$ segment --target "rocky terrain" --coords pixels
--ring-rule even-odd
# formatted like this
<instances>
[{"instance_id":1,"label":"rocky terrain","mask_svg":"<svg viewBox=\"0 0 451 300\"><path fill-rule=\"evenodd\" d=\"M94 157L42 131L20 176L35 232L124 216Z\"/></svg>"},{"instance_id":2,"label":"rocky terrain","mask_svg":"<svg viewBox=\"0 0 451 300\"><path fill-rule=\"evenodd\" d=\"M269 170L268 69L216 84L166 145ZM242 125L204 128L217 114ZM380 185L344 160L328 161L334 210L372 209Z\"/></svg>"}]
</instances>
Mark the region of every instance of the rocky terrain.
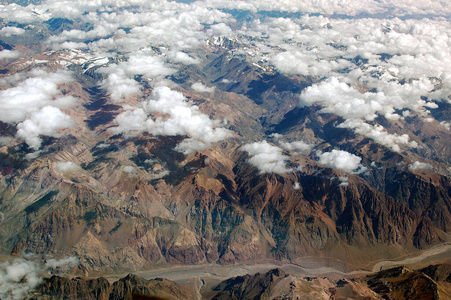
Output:
<instances>
[{"instance_id":1,"label":"rocky terrain","mask_svg":"<svg viewBox=\"0 0 451 300\"><path fill-rule=\"evenodd\" d=\"M85 280L81 278L70 279L63 277L54 276L45 280L35 291L34 296L39 299L118 299L116 300L125 299L195 299L192 291L172 281L160 278L149 280L142 278L132 274L131 274L111 284L104 278Z\"/></svg>"},{"instance_id":2,"label":"rocky terrain","mask_svg":"<svg viewBox=\"0 0 451 300\"><path fill-rule=\"evenodd\" d=\"M32 150L25 145L3 148L2 206L3 220L1 227L3 245L14 254L29 253L59 257L75 255L80 259L81 272L101 272L105 270L136 270L162 264L194 264L208 262L232 263L270 258L292 260L299 256L324 254L342 260L350 260L354 263L377 257L383 247L386 257L399 255L404 252L427 247L445 240L441 232L450 229L450 203L449 178L429 171L409 171L399 163L409 159L409 154L395 153L370 141L365 145L350 133L332 126L337 117L320 115L313 108L295 109L282 116L277 116L294 95L284 96L286 91L270 93L282 104L272 103L270 98L259 104L238 87L234 90L218 91L205 96L189 92L190 101L198 102L202 112L215 114L216 118L227 118L236 135L206 150L186 155L173 150L183 137L154 137L144 133L133 137L114 134L109 129L114 128L114 117L120 113L120 107L107 103L107 95L101 90L83 87L83 82L93 82L87 75L80 75L84 79L65 88L85 103L70 114L81 126L70 130L67 136L43 140L44 153L32 161L23 157ZM303 170L284 174L263 173L247 162L251 158L240 148L243 141L255 141L268 133L305 136L322 151L327 151L337 145L344 149L357 149L355 153L381 166L362 177L318 165L314 155L294 154L289 164L302 165ZM192 67L177 73L188 78L203 76L203 80L217 80L207 76L204 72L221 74L221 70L213 71L210 65L203 69ZM277 86L279 80L291 80L290 89L299 78L268 80L269 89L283 89ZM67 171L57 167L64 161L74 162L75 167ZM247 66L253 77L263 76L255 67ZM251 75L245 75L239 84L249 87ZM13 138L14 129L4 125ZM221 68L230 67L229 63L221 62ZM258 121L267 115L265 122Z\"/></svg>"},{"instance_id":3,"label":"rocky terrain","mask_svg":"<svg viewBox=\"0 0 451 300\"><path fill-rule=\"evenodd\" d=\"M343 272L371 268L376 262L410 255L448 241L451 228L451 125L449 46L444 41L450 25L440 17L424 21L414 16L403 19L373 15L315 13L270 11L260 8L231 10L221 5L177 2L92 4L80 3L72 10L57 1L8 1L0 6L0 254L21 257L45 264L54 259L75 258L67 273L86 277L135 272L172 266L274 262L296 263L305 257L325 258L343 266ZM294 278L280 270L231 279L220 284L210 296L216 299L266 297L288 299L307 294L338 299L349 293L366 297L424 297L420 294L405 294L409 286L433 296L439 295L445 266L417 271L397 269L360 281L333 282L328 279ZM166 280L145 280L130 275L113 284L103 280L50 278L37 290L44 295L67 291L69 297L116 299L135 292L157 297L156 289L166 290L162 297L191 298L198 294Z\"/></svg>"},{"instance_id":4,"label":"rocky terrain","mask_svg":"<svg viewBox=\"0 0 451 300\"><path fill-rule=\"evenodd\" d=\"M440 264L413 271L402 266L377 272L371 275L355 277L349 277L333 280L326 277L307 276L303 277L295 276L286 273L280 269L273 269L267 272L235 277L225 280L211 290L203 290L202 299L397 299L445 299L449 297L451 266L447 264ZM130 274L111 284L105 278L89 279L75 278L71 279L55 276L46 279L38 287L34 293L34 297L41 299L61 299L65 298L76 299L196 299L196 293L188 288L170 280L158 278L149 280Z\"/></svg>"}]
</instances>

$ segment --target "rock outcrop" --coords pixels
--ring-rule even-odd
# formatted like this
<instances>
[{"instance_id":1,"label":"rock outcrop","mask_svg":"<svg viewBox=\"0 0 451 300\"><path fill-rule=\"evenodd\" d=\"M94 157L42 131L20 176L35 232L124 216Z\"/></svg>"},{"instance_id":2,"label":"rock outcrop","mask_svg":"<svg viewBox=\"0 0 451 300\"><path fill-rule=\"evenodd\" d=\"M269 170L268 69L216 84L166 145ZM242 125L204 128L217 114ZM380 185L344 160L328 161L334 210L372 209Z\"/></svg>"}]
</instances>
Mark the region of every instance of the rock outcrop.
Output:
<instances>
[{"instance_id":1,"label":"rock outcrop","mask_svg":"<svg viewBox=\"0 0 451 300\"><path fill-rule=\"evenodd\" d=\"M44 282L38 286L33 295L39 299L86 299L107 300L138 299L165 299L169 300L182 299L195 299L193 292L189 289L170 280L158 278L150 280L131 274L111 284L105 278L91 279L90 280L79 278L69 279L64 277L56 276L44 279Z\"/></svg>"}]
</instances>

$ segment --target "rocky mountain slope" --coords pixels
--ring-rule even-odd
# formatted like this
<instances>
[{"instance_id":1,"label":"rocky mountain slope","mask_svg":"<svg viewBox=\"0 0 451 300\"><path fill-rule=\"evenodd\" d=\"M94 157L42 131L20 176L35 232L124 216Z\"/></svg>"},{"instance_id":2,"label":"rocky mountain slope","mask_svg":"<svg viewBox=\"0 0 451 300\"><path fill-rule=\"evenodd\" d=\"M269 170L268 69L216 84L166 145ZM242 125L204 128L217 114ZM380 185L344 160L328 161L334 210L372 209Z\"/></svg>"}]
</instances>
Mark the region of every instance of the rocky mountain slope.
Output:
<instances>
[{"instance_id":1,"label":"rocky mountain slope","mask_svg":"<svg viewBox=\"0 0 451 300\"><path fill-rule=\"evenodd\" d=\"M187 288L172 281L160 278L149 280L130 274L111 284L104 278L87 280L80 278L69 279L64 277L54 276L45 280L37 289L34 293L34 296L40 299L112 299L142 299L138 297L146 299L195 299L193 292Z\"/></svg>"},{"instance_id":2,"label":"rocky mountain slope","mask_svg":"<svg viewBox=\"0 0 451 300\"><path fill-rule=\"evenodd\" d=\"M416 59L429 59L435 50L396 46L407 36L446 51L450 49L419 30L411 21L373 18L371 27L361 19L350 20L311 16L276 17L260 12L253 22L250 14L166 1L137 5L113 4L102 7L83 5L69 13L56 2L28 3L29 7L2 6L0 58L0 242L2 254L31 257L42 262L55 258L76 257L79 262L71 271L77 275L96 276L113 272L130 272L162 267L210 263L233 264L267 261L295 261L304 257L328 257L351 269L366 268L375 260L399 257L446 241L451 227L451 130L447 70L414 72L407 57L423 49ZM373 51L362 28L377 31L381 46ZM269 289L266 278L246 278L251 285L262 280ZM433 21L436 30L447 28L440 20ZM284 275L270 275L283 282ZM78 282L85 287L95 283ZM22 14L7 14L8 9ZM370 49L363 54L357 49Z\"/></svg>"},{"instance_id":3,"label":"rocky mountain slope","mask_svg":"<svg viewBox=\"0 0 451 300\"><path fill-rule=\"evenodd\" d=\"M227 119L236 136L203 150L186 156L174 150L183 137L154 137L144 133L131 137L110 132L122 108L107 102L108 96L100 90L84 87L95 79L80 73L80 82L66 87L68 93L83 100L84 104L70 113L80 126L69 130L67 137L43 139L45 151L32 161L25 157L33 150L21 143L3 148L2 205L3 221L0 228L3 245L14 254L30 253L59 257L75 255L80 259L80 270L85 272L136 269L164 264L194 264L208 262L232 263L263 259L293 259L306 255L327 255L357 264L368 259L368 254L376 258L382 248L394 256L406 251L427 247L443 240L441 232L449 230L450 212L449 180L446 176L426 171L409 171L399 163L409 159L409 154L395 153L370 141L365 144L344 129L335 129L332 124L338 119L332 115L320 115L313 109L294 109L280 116L295 94L286 92L279 82L300 90L308 82L278 74L279 79L268 79L265 84L271 98L259 102L239 87L207 94L187 93L191 102L197 103L204 113ZM358 176L318 165L315 153L308 154L295 153L289 158L293 168L302 164L302 170L283 174L263 173L248 162L252 157L240 148L244 141L255 141L270 133L304 137L311 143L317 144L317 151L329 151L337 144L380 166ZM217 70L210 65L205 69L194 67L178 72L187 78L201 76L202 80L217 80L203 72L222 74L224 68L234 70L233 65L222 61L225 54L215 54L219 59ZM252 86L252 77L267 76L242 61L240 68L249 68L239 81L241 86ZM10 129L12 139L16 131L4 123L5 133ZM65 161L74 162L67 170L61 167ZM274 144L282 143L273 137ZM263 89L258 94L266 95Z\"/></svg>"},{"instance_id":4,"label":"rocky mountain slope","mask_svg":"<svg viewBox=\"0 0 451 300\"><path fill-rule=\"evenodd\" d=\"M401 266L381 271L374 274L352 278L348 277L334 280L326 277L305 276L307 277L292 276L279 269L274 269L267 272L235 277L225 280L211 290L203 290L202 299L396 299L445 299L449 298L450 277L450 264L444 264L440 265L431 265L423 269L413 271ZM36 289L34 296L40 299L60 299L64 298L79 299L142 299L183 299L196 299L196 294L188 288L169 280L158 278L149 280L130 274L111 284L104 278L92 279L88 280L80 278L69 279L64 277L54 276L46 279Z\"/></svg>"}]
</instances>

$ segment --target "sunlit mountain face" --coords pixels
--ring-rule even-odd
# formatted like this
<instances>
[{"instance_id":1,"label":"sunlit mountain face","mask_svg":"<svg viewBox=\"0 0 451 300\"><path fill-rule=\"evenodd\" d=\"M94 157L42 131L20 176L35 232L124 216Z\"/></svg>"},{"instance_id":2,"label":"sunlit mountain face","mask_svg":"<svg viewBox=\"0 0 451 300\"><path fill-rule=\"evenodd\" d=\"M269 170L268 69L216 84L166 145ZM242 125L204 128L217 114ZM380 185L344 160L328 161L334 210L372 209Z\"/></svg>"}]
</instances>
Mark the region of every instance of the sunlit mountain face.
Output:
<instances>
[{"instance_id":1,"label":"sunlit mountain face","mask_svg":"<svg viewBox=\"0 0 451 300\"><path fill-rule=\"evenodd\" d=\"M389 0L307 1L138 1L140 0L50 1L1 1L0 10L0 245L0 299L24 299L35 291L50 296L52 286L75 284L61 279L43 279L43 273L96 276L181 268L177 281L152 281L132 275L119 280L113 294L120 299L138 283L152 290L164 290L164 297L236 299L276 293L268 278L276 278L285 284L296 264L297 275L380 271L386 261L411 256L411 263L435 255L437 264L450 259L448 243L451 227L451 3L444 1ZM422 270L428 265L418 265L416 272L402 269L378 275L369 281L343 283L299 279L298 286L310 285L312 294L327 289L330 296L351 297L348 291L369 297L376 291L403 290L406 286L381 288L383 275L429 284L429 279L447 283L448 266ZM82 298L92 292L112 297L110 284L101 280L94 282L77 282ZM263 274L225 281L212 293L213 284L247 272L223 271L244 265ZM302 296L306 290L291 288L291 296ZM246 285L271 287L258 293ZM240 296L229 291L239 289L248 291ZM266 272L283 263L286 269Z\"/></svg>"}]
</instances>

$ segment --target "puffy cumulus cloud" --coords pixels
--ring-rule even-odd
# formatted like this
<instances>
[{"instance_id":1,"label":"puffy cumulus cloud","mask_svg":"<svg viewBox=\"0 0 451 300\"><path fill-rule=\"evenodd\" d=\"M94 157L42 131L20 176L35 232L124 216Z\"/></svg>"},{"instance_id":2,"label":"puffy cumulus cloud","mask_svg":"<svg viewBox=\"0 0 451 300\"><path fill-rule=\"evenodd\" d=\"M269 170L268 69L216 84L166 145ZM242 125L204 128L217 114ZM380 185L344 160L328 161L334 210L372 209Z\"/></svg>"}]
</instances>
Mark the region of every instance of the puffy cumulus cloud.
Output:
<instances>
[{"instance_id":1,"label":"puffy cumulus cloud","mask_svg":"<svg viewBox=\"0 0 451 300\"><path fill-rule=\"evenodd\" d=\"M191 88L197 92L201 92L201 93L205 92L209 93L214 92L215 88L214 86L209 87L205 85L200 82L198 82L191 85Z\"/></svg>"},{"instance_id":2,"label":"puffy cumulus cloud","mask_svg":"<svg viewBox=\"0 0 451 300\"><path fill-rule=\"evenodd\" d=\"M313 144L309 144L303 141L299 141L287 142L279 141L280 146L289 151L294 151L293 155L294 154L301 153L305 155L309 155L311 152L314 146Z\"/></svg>"},{"instance_id":3,"label":"puffy cumulus cloud","mask_svg":"<svg viewBox=\"0 0 451 300\"><path fill-rule=\"evenodd\" d=\"M434 20L366 19L351 19L347 20L322 17L304 16L289 26L282 26L274 20L263 23L257 25L256 30L266 30L270 40L279 42L280 47L287 50L288 58L292 58L295 66L298 61L311 64L308 59L313 58L317 61L324 60L329 61L341 57L354 62L357 56L368 60L368 64L359 65L352 67L361 69L365 72L372 72L367 68L374 64L390 70L395 75L401 75L410 78L416 78L424 76L438 76L445 70L449 70L448 66L438 63L444 60L449 61L449 42L448 38L450 31L448 22L440 20ZM381 59L381 53L390 54ZM365 61L359 60L359 64Z\"/></svg>"},{"instance_id":4,"label":"puffy cumulus cloud","mask_svg":"<svg viewBox=\"0 0 451 300\"><path fill-rule=\"evenodd\" d=\"M24 299L29 298L29 293L37 287L37 285L43 280L38 276L39 265L31 261L27 261L22 259L16 259L11 263L7 262L0 265L0 295L2 299Z\"/></svg>"},{"instance_id":5,"label":"puffy cumulus cloud","mask_svg":"<svg viewBox=\"0 0 451 300\"><path fill-rule=\"evenodd\" d=\"M319 104L323 106L319 113L332 113L347 119L336 127L352 129L356 133L363 135L372 139L378 143L386 146L397 152L400 152L400 145L414 148L418 146L415 141L411 141L407 134L398 135L388 133L386 129L382 126L377 124L373 125L368 124L363 120L374 121L379 114L390 120L398 120L410 115L412 111L426 117L429 113L425 108L437 108L437 104L423 99L435 86L429 79L414 80L409 83L402 84L395 82L387 82L379 81L378 86L379 92L361 92L352 86L344 82L340 82L337 78L333 77L307 88L300 94L300 106L310 106L315 104ZM396 113L396 110L403 111L402 116Z\"/></svg>"},{"instance_id":6,"label":"puffy cumulus cloud","mask_svg":"<svg viewBox=\"0 0 451 300\"><path fill-rule=\"evenodd\" d=\"M286 163L289 159L289 157L282 154L283 150L276 146L270 144L266 141L262 141L244 145L240 149L247 152L250 157L249 161L253 166L257 167L260 173L271 173L284 174L293 171L293 170L286 167Z\"/></svg>"},{"instance_id":7,"label":"puffy cumulus cloud","mask_svg":"<svg viewBox=\"0 0 451 300\"><path fill-rule=\"evenodd\" d=\"M341 0L323 1L317 1L313 0L303 1L287 0L275 1L265 0L261 1L253 0L249 1L239 0L228 1L216 0L206 0L207 5L220 8L244 10L255 11L275 11L298 12L318 13L329 14L344 14L355 15L362 12L373 13L384 11L372 0L347 0L345 4Z\"/></svg>"},{"instance_id":8,"label":"puffy cumulus cloud","mask_svg":"<svg viewBox=\"0 0 451 300\"><path fill-rule=\"evenodd\" d=\"M332 15L333 14L341 14L353 16L364 13L371 14L387 14L400 16L417 15L431 15L445 16L449 17L451 13L451 4L446 1L435 1L431 0L427 1L415 0L383 0L379 1L367 0L334 0L326 1L308 0L304 1L288 0L275 1L265 0L253 0L249 1L239 0L226 1L220 0L205 0L201 2L209 6L228 9L233 9L254 11L270 11L299 12L316 13Z\"/></svg>"},{"instance_id":9,"label":"puffy cumulus cloud","mask_svg":"<svg viewBox=\"0 0 451 300\"><path fill-rule=\"evenodd\" d=\"M335 150L335 149L330 152L325 152L317 151L316 155L318 158L318 163L325 166L343 171L345 172L358 174L366 171L368 169L360 164L361 158L357 156L346 151L340 150Z\"/></svg>"},{"instance_id":10,"label":"puffy cumulus cloud","mask_svg":"<svg viewBox=\"0 0 451 300\"><path fill-rule=\"evenodd\" d=\"M199 107L191 104L187 100L180 92L174 91L166 87L156 87L149 100L144 102L138 107L125 106L125 111L116 117L115 122L119 126L109 129L115 133L123 133L127 135L134 135L141 132L147 132L154 135L169 136L188 136L189 138L184 140L177 146L176 150L186 154L196 151L203 150L211 146L211 143L217 142L226 139L232 135L231 131L221 127L221 122L217 120L212 120L206 115L200 112Z\"/></svg>"},{"instance_id":11,"label":"puffy cumulus cloud","mask_svg":"<svg viewBox=\"0 0 451 300\"><path fill-rule=\"evenodd\" d=\"M368 120L373 120L377 117L376 113L380 112L383 114L393 114L394 110L392 107L384 107L377 100L378 94L370 93L361 93L347 84L342 82L339 82L337 78L333 77L318 84L309 87L302 92L300 96L300 106L309 106L318 103L326 107L320 110L321 113L333 113L345 118L364 118Z\"/></svg>"},{"instance_id":12,"label":"puffy cumulus cloud","mask_svg":"<svg viewBox=\"0 0 451 300\"><path fill-rule=\"evenodd\" d=\"M303 16L298 19L281 18L260 20L249 24L249 29L261 39L257 46L267 53L269 63L275 66L281 73L332 77L303 90L300 96L300 105L322 105L321 113L333 113L350 120L341 125L391 148L395 151L400 151L400 146L417 147L416 143L408 140L410 136L391 134L377 122L376 116L382 116L390 120L401 120L410 115L419 115L426 121L433 121L428 111L437 107L436 101L447 101L451 92L451 43L449 39L451 32L449 22L441 20L359 19L328 18L323 16ZM373 126L359 119L375 122ZM262 44L278 46L270 49Z\"/></svg>"},{"instance_id":13,"label":"puffy cumulus cloud","mask_svg":"<svg viewBox=\"0 0 451 300\"><path fill-rule=\"evenodd\" d=\"M276 133L274 133L269 136L274 139L275 139L280 146L281 147L285 150L290 151L292 155L296 155L300 153L304 154L305 155L309 155L315 146L314 144L307 143L303 141L297 141L287 142L283 140L283 135Z\"/></svg>"},{"instance_id":14,"label":"puffy cumulus cloud","mask_svg":"<svg viewBox=\"0 0 451 300\"><path fill-rule=\"evenodd\" d=\"M138 82L133 79L129 78L125 76L124 71L118 69L117 73L113 73L108 75L106 79L102 81L101 86L104 89L108 90L110 94L110 99L114 102L120 102L134 95L141 94L141 87Z\"/></svg>"},{"instance_id":15,"label":"puffy cumulus cloud","mask_svg":"<svg viewBox=\"0 0 451 300\"><path fill-rule=\"evenodd\" d=\"M300 106L310 106L317 103L325 107L319 111L325 113L333 113L347 119L352 118L362 118L372 121L380 114L388 119L398 120L401 116L395 113L395 109L410 109L425 114L425 107L434 108L438 107L435 103L425 101L421 97L427 95L429 91L433 89L434 85L428 79L414 81L409 84L388 83L380 85L380 92L367 92L363 93L334 77L332 77L320 83L309 87L302 92L300 96Z\"/></svg>"},{"instance_id":16,"label":"puffy cumulus cloud","mask_svg":"<svg viewBox=\"0 0 451 300\"><path fill-rule=\"evenodd\" d=\"M271 63L279 70L284 73L291 74L300 74L306 76L324 76L329 74L333 71L337 71L353 65L350 62L344 59L337 59L333 58L329 59L324 59L320 57L315 53L303 53L295 50L292 52L283 52L276 55L271 59Z\"/></svg>"},{"instance_id":17,"label":"puffy cumulus cloud","mask_svg":"<svg viewBox=\"0 0 451 300\"><path fill-rule=\"evenodd\" d=\"M164 85L171 86L171 82L166 77L174 73L179 65L199 64L201 60L193 49L203 45L210 35L220 32L228 35L232 29L226 25L233 21L230 15L215 9L210 9L199 3L188 4L165 1L136 1L132 0L116 1L101 0L88 2L80 0L70 4L66 1L55 1L51 0L45 2L41 5L35 6L42 18L66 17L90 25L90 30L66 30L49 38L46 42L49 47L55 50L66 49L84 49L98 55L106 55L117 59L118 63L99 69L101 73L107 74L107 78L100 85L110 92L111 98L114 102L119 102L133 95L138 94L142 88L136 79L136 75L142 75L143 79L152 87Z\"/></svg>"},{"instance_id":18,"label":"puffy cumulus cloud","mask_svg":"<svg viewBox=\"0 0 451 300\"><path fill-rule=\"evenodd\" d=\"M157 85L163 81L165 77L174 73L176 69L166 64L163 57L157 56L151 51L138 51L138 52L131 54L126 61L121 62L118 64L111 64L106 67L101 67L98 71L109 75L101 84L101 87L108 91L113 102L120 102L131 96L141 93L141 86L133 77L140 74L152 84Z\"/></svg>"},{"instance_id":19,"label":"puffy cumulus cloud","mask_svg":"<svg viewBox=\"0 0 451 300\"><path fill-rule=\"evenodd\" d=\"M184 64L185 65L198 64L202 61L199 58L193 57L186 53L184 52L178 51L176 52L172 52L168 53L168 56L171 62Z\"/></svg>"},{"instance_id":20,"label":"puffy cumulus cloud","mask_svg":"<svg viewBox=\"0 0 451 300\"><path fill-rule=\"evenodd\" d=\"M130 55L127 61L120 63L117 67L123 70L125 74L131 76L138 75L142 75L149 78L157 78L161 76L167 76L173 74L176 70L171 67L166 65L163 58L155 55L149 51L140 51L142 52L137 52ZM113 71L115 66L112 65Z\"/></svg>"},{"instance_id":21,"label":"puffy cumulus cloud","mask_svg":"<svg viewBox=\"0 0 451 300\"><path fill-rule=\"evenodd\" d=\"M58 50L65 42L85 42L91 51L106 51L115 48L122 52L134 52L144 47L155 46L165 46L168 52L174 54L182 49L188 49L200 46L208 36L204 26L213 27L214 31L226 31L225 23L231 20L229 15L218 10L208 8L204 5L196 3L189 5L181 3L162 1L154 1L150 2L142 1L131 3L134 1L118 1L108 4L104 4L105 1L94 2L90 8L85 3L76 5L77 12L70 12L71 16L77 14L78 19L93 26L89 31L76 30L64 31L60 34L49 39L48 44ZM52 6L48 2L42 5L42 9L46 9L51 17L61 14L61 10L70 10L52 0ZM181 54L175 56L183 63L187 62L187 57ZM122 29L127 27L127 31Z\"/></svg>"},{"instance_id":22,"label":"puffy cumulus cloud","mask_svg":"<svg viewBox=\"0 0 451 300\"><path fill-rule=\"evenodd\" d=\"M69 269L75 267L79 264L79 260L77 257L71 256L73 257L68 257L57 260L58 259L50 259L46 261L44 268L47 269L59 269L57 268Z\"/></svg>"},{"instance_id":23,"label":"puffy cumulus cloud","mask_svg":"<svg viewBox=\"0 0 451 300\"><path fill-rule=\"evenodd\" d=\"M32 6L25 7L15 4L11 4L7 5L0 5L0 18L7 22L14 22L22 24L26 24L38 22L40 21L39 15L34 11Z\"/></svg>"},{"instance_id":24,"label":"puffy cumulus cloud","mask_svg":"<svg viewBox=\"0 0 451 300\"><path fill-rule=\"evenodd\" d=\"M127 136L131 136L146 131L146 125L149 115L143 108L137 107L139 108L128 106L124 106L125 111L117 116L114 122L119 125L109 130L116 134L123 133ZM153 122L153 120L150 121Z\"/></svg>"},{"instance_id":25,"label":"puffy cumulus cloud","mask_svg":"<svg viewBox=\"0 0 451 300\"><path fill-rule=\"evenodd\" d=\"M23 122L17 125L17 137L22 139L32 148L36 150L40 148L42 141L39 135L43 135L55 137L60 137L61 135L59 132L60 129L66 129L72 127L74 123L70 117L62 112L59 108L51 106L45 106L40 110L31 114L30 117Z\"/></svg>"},{"instance_id":26,"label":"puffy cumulus cloud","mask_svg":"<svg viewBox=\"0 0 451 300\"><path fill-rule=\"evenodd\" d=\"M212 36L231 36L235 33L234 32L231 28L231 27L224 23L218 23L220 24L216 24L212 25L208 31L208 34Z\"/></svg>"},{"instance_id":27,"label":"puffy cumulus cloud","mask_svg":"<svg viewBox=\"0 0 451 300\"><path fill-rule=\"evenodd\" d=\"M122 168L122 171L128 174L130 176L128 177L133 177L137 175L137 169L135 167L128 165L130 166L126 166Z\"/></svg>"},{"instance_id":28,"label":"puffy cumulus cloud","mask_svg":"<svg viewBox=\"0 0 451 300\"><path fill-rule=\"evenodd\" d=\"M19 58L20 56L20 52L16 50L3 50L1 51L0 52L0 60L5 59L12 59Z\"/></svg>"},{"instance_id":29,"label":"puffy cumulus cloud","mask_svg":"<svg viewBox=\"0 0 451 300\"><path fill-rule=\"evenodd\" d=\"M9 146L13 144L14 140L13 138L4 136L0 136L0 146Z\"/></svg>"},{"instance_id":30,"label":"puffy cumulus cloud","mask_svg":"<svg viewBox=\"0 0 451 300\"><path fill-rule=\"evenodd\" d=\"M408 168L410 171L423 170L432 170L433 168L431 164L427 163L419 162L420 161L416 161L412 164L410 164L409 163Z\"/></svg>"},{"instance_id":31,"label":"puffy cumulus cloud","mask_svg":"<svg viewBox=\"0 0 451 300\"><path fill-rule=\"evenodd\" d=\"M70 257L59 260L52 259L48 260L44 267L32 261L23 259L16 259L11 262L7 262L0 264L0 298L7 300L19 300L31 298L31 292L42 282L42 278L39 276L44 272L53 269L57 269L72 268L78 264L78 259L75 257Z\"/></svg>"},{"instance_id":32,"label":"puffy cumulus cloud","mask_svg":"<svg viewBox=\"0 0 451 300\"><path fill-rule=\"evenodd\" d=\"M353 129L357 133L372 139L376 142L392 149L393 151L398 152L401 150L400 145L403 145L408 147L415 148L419 145L414 141L410 141L408 134L397 135L388 133L384 127L380 125L371 125L360 120L356 119L349 119L344 122L338 125L337 127L342 128L346 128Z\"/></svg>"},{"instance_id":33,"label":"puffy cumulus cloud","mask_svg":"<svg viewBox=\"0 0 451 300\"><path fill-rule=\"evenodd\" d=\"M429 15L450 16L451 12L451 3L447 1L440 1L428 0L424 1L414 0L402 0L398 1L394 0L386 0L380 2L386 7L392 7L392 13L402 16L411 14L414 15Z\"/></svg>"},{"instance_id":34,"label":"puffy cumulus cloud","mask_svg":"<svg viewBox=\"0 0 451 300\"><path fill-rule=\"evenodd\" d=\"M88 48L87 44L81 42L77 42L67 41L65 42L59 43L52 48L55 50L65 50L82 49L86 49Z\"/></svg>"},{"instance_id":35,"label":"puffy cumulus cloud","mask_svg":"<svg viewBox=\"0 0 451 300\"><path fill-rule=\"evenodd\" d=\"M16 85L22 81L23 81L29 77L29 73L25 72L18 72L18 73L0 78L0 86L4 87L4 89Z\"/></svg>"},{"instance_id":36,"label":"puffy cumulus cloud","mask_svg":"<svg viewBox=\"0 0 451 300\"><path fill-rule=\"evenodd\" d=\"M230 21L230 16L217 10L212 10L203 5L192 5L180 7L173 11L165 9L159 10L158 14L151 15L148 23L141 26L136 26L131 30L130 34L127 38L138 40L151 39L153 44L167 45L174 49L188 49L197 47L203 44L208 37L208 33L213 34L218 31L222 31L227 30L225 26L218 25L214 23L222 23ZM214 29L207 33L204 29L204 24L212 25Z\"/></svg>"},{"instance_id":37,"label":"puffy cumulus cloud","mask_svg":"<svg viewBox=\"0 0 451 300\"><path fill-rule=\"evenodd\" d=\"M70 161L66 161L68 162L60 162L56 164L55 168L58 172L63 173L68 173L77 171L81 170L81 167L78 165Z\"/></svg>"},{"instance_id":38,"label":"puffy cumulus cloud","mask_svg":"<svg viewBox=\"0 0 451 300\"><path fill-rule=\"evenodd\" d=\"M349 178L345 176L343 177L341 177L337 178L341 181L340 182L339 186L341 186L345 187L349 185Z\"/></svg>"},{"instance_id":39,"label":"puffy cumulus cloud","mask_svg":"<svg viewBox=\"0 0 451 300\"><path fill-rule=\"evenodd\" d=\"M0 121L11 123L16 123L24 120L33 112L40 110L42 107L50 105L57 105L59 100L62 96L58 88L58 84L66 83L72 81L72 78L68 72L60 71L52 73L48 73L42 70L37 69L29 74L31 77L21 82L15 87L4 90L0 92Z\"/></svg>"},{"instance_id":40,"label":"puffy cumulus cloud","mask_svg":"<svg viewBox=\"0 0 451 300\"><path fill-rule=\"evenodd\" d=\"M44 135L56 137L61 136L60 130L70 128L73 124L71 118L60 110L60 108L71 108L76 102L75 98L68 96L63 96L59 90L58 85L64 83L69 82L73 79L68 72L60 71L49 73L38 69L27 75L33 76L21 82L16 86L0 92L0 121L17 124L17 137L23 139L28 145L34 149L39 149L42 141L39 135Z\"/></svg>"},{"instance_id":41,"label":"puffy cumulus cloud","mask_svg":"<svg viewBox=\"0 0 451 300\"><path fill-rule=\"evenodd\" d=\"M25 33L25 29L12 26L8 26L6 27L2 27L4 28L0 29L0 36L8 37L12 36L16 36L21 35Z\"/></svg>"},{"instance_id":42,"label":"puffy cumulus cloud","mask_svg":"<svg viewBox=\"0 0 451 300\"><path fill-rule=\"evenodd\" d=\"M451 130L451 122L442 121L438 124L448 130Z\"/></svg>"},{"instance_id":43,"label":"puffy cumulus cloud","mask_svg":"<svg viewBox=\"0 0 451 300\"><path fill-rule=\"evenodd\" d=\"M368 98L389 102L394 105L401 100L400 107L425 106L418 98L425 96L435 99L447 98L451 91L448 84L451 78L451 60L450 41L451 29L447 21L438 19L411 20L367 18L345 19L305 15L298 19L276 18L252 22L246 31L262 39L255 44L268 54L269 62L281 72L291 74L336 77L339 81L376 91ZM270 48L265 45L277 45L277 47ZM380 91L384 95L377 95Z\"/></svg>"}]
</instances>

